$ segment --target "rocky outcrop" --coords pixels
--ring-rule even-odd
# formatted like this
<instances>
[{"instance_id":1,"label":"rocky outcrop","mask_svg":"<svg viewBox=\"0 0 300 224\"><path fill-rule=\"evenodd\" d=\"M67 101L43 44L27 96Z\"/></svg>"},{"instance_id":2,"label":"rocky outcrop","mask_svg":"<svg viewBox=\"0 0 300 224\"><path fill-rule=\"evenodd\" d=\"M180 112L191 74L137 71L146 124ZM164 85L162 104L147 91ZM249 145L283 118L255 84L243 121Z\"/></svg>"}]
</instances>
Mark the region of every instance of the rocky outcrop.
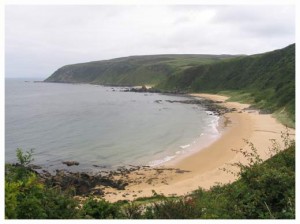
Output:
<instances>
[{"instance_id":1,"label":"rocky outcrop","mask_svg":"<svg viewBox=\"0 0 300 224\"><path fill-rule=\"evenodd\" d=\"M48 175L40 174L41 177L48 186L53 187L58 187L62 190L66 190L71 189L75 190L76 195L87 195L92 194L103 195L102 189L93 189L97 186L102 186L114 188L118 190L125 190L125 187L129 184L121 180L115 180L107 176L104 176L100 174L93 175L83 172L71 172L60 170L56 170L55 175Z\"/></svg>"}]
</instances>

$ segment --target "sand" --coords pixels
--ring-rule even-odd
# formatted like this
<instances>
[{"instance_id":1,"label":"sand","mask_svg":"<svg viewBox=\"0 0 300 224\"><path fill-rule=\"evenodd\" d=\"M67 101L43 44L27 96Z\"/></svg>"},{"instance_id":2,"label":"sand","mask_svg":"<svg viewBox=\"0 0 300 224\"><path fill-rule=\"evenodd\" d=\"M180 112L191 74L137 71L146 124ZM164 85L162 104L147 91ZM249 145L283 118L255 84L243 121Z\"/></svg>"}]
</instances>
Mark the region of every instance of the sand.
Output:
<instances>
[{"instance_id":1,"label":"sand","mask_svg":"<svg viewBox=\"0 0 300 224\"><path fill-rule=\"evenodd\" d=\"M226 96L207 94L191 94L192 96L210 99L216 101L222 101L221 105L230 108L235 108L236 112L226 113L219 122L219 129L222 135L215 142L204 148L199 145L199 150L189 155L163 165L154 169L150 169L146 168L133 172L126 177L126 181L130 182L126 189L120 191L113 189L104 189L106 193L105 199L112 202L120 200L132 200L138 197L145 197L152 196L154 192L168 196L177 195L185 195L196 189L201 188L208 189L217 184L223 184L233 182L238 177L221 169L225 168L235 172L235 168L229 165L238 162L246 163L246 158L231 150L249 149L249 145L243 140L246 139L253 143L262 159L266 159L270 157L269 149L272 145L271 139L275 139L283 150L284 149L281 133L286 131L286 127L278 122L271 114L259 114L259 111L246 109L251 105L234 102L226 102L227 98ZM288 129L292 140L295 136L295 129Z\"/></svg>"}]
</instances>

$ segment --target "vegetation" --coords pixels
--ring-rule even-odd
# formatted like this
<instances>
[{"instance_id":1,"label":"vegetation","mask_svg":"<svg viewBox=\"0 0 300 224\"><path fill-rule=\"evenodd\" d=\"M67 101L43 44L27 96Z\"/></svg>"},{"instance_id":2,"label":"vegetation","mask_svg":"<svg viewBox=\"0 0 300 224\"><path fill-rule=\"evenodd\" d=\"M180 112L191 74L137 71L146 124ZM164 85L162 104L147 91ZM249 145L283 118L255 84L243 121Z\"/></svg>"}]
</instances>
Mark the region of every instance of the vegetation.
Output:
<instances>
[{"instance_id":1,"label":"vegetation","mask_svg":"<svg viewBox=\"0 0 300 224\"><path fill-rule=\"evenodd\" d=\"M113 203L94 198L89 198L80 206L79 201L75 200L70 192L66 192L46 186L28 166L32 160L32 152L23 153L19 148L17 154L19 163L14 165L6 164L5 175L5 216L9 219L44 219L48 218L65 219L77 218L112 219L128 218L133 219L247 219L295 219L295 142L290 140L287 133L283 137L286 149L282 151L274 141L273 147L270 151L271 158L263 162L258 155L254 146L250 143L252 151L237 150L238 153L242 153L247 159L249 163L245 165L240 163L231 164L239 169L235 174L239 177L237 181L224 185L217 185L208 190L198 189L188 196L184 197L167 197L154 193L152 198L140 198L132 202L124 201ZM228 172L232 172L229 167Z\"/></svg>"},{"instance_id":2,"label":"vegetation","mask_svg":"<svg viewBox=\"0 0 300 224\"><path fill-rule=\"evenodd\" d=\"M27 167L32 161L32 151L23 153L21 149L17 149L17 153L18 163L14 165L6 164L5 169L5 217L11 219L50 219L59 218L61 219L78 218L78 212L76 208L78 204L69 192L62 192L58 189L47 187L35 173Z\"/></svg>"},{"instance_id":3,"label":"vegetation","mask_svg":"<svg viewBox=\"0 0 300 224\"><path fill-rule=\"evenodd\" d=\"M230 93L227 95L239 96L239 99L245 99L256 107L268 112L276 112L280 114L286 114L291 119L291 123L295 123L295 43L283 49L262 54L230 59L222 62L191 67L175 75L168 77L168 79L160 83L157 87L161 89L172 90L180 89L191 92Z\"/></svg>"},{"instance_id":4,"label":"vegetation","mask_svg":"<svg viewBox=\"0 0 300 224\"><path fill-rule=\"evenodd\" d=\"M50 77L45 80L47 82L65 82L74 83L74 82L98 84L111 85L155 85L167 79L168 77L178 73L184 69L197 65L211 63L220 61L234 57L229 55L154 55L152 56L135 56L120 58L109 60L91 62L64 66L53 73Z\"/></svg>"},{"instance_id":5,"label":"vegetation","mask_svg":"<svg viewBox=\"0 0 300 224\"><path fill-rule=\"evenodd\" d=\"M122 218L122 216L120 208L117 204L110 203L104 200L98 200L91 198L89 198L84 204L81 212L83 217L86 218L105 219L111 219Z\"/></svg>"}]
</instances>

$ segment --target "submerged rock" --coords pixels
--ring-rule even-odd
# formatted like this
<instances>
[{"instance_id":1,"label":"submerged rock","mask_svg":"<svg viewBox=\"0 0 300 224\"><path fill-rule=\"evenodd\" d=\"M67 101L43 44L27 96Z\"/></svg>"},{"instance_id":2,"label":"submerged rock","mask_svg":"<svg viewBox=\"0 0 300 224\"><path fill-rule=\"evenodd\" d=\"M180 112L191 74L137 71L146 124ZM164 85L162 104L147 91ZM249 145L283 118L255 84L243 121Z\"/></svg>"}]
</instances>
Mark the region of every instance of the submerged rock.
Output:
<instances>
[{"instance_id":1,"label":"submerged rock","mask_svg":"<svg viewBox=\"0 0 300 224\"><path fill-rule=\"evenodd\" d=\"M28 168L32 169L33 170L38 169L42 169L42 167L38 165L31 164L27 166L29 167Z\"/></svg>"},{"instance_id":2,"label":"submerged rock","mask_svg":"<svg viewBox=\"0 0 300 224\"><path fill-rule=\"evenodd\" d=\"M78 166L79 164L79 162L75 161L63 161L62 163L68 166L74 166L74 165Z\"/></svg>"}]
</instances>

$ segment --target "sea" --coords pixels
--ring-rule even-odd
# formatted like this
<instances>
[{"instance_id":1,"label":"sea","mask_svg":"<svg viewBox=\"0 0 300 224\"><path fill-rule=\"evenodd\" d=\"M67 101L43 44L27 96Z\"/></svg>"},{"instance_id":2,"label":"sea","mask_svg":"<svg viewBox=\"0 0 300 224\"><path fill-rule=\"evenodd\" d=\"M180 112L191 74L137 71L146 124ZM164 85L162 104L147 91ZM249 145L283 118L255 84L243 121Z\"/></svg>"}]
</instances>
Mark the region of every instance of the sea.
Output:
<instances>
[{"instance_id":1,"label":"sea","mask_svg":"<svg viewBox=\"0 0 300 224\"><path fill-rule=\"evenodd\" d=\"M98 169L115 169L121 166L154 166L161 165L199 150L217 139L220 135L218 128L218 117L200 105L186 104L172 101L182 101L190 99L190 96L169 95L154 93L145 93L123 92L124 87L111 87L87 84L69 84L36 82L30 79L5 79L5 163L16 163L16 149L21 148L24 152L33 149L34 164L41 166L45 169L51 170L62 169L71 169L85 171L94 171ZM67 167L61 162L70 160L79 161L79 166Z\"/></svg>"}]
</instances>

